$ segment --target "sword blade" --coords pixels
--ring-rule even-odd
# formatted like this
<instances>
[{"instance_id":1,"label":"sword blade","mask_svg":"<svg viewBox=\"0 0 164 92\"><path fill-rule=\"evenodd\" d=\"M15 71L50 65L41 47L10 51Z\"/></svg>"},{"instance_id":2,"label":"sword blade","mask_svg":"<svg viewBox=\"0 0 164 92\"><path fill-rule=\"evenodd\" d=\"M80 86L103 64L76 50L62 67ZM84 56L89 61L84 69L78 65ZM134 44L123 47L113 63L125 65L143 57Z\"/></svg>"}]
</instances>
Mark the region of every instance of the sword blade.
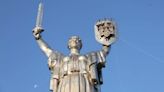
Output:
<instances>
[{"instance_id":1,"label":"sword blade","mask_svg":"<svg viewBox=\"0 0 164 92\"><path fill-rule=\"evenodd\" d=\"M42 27L42 23L43 15L43 5L44 4L40 3L38 8L38 12L36 22L36 27Z\"/></svg>"}]
</instances>

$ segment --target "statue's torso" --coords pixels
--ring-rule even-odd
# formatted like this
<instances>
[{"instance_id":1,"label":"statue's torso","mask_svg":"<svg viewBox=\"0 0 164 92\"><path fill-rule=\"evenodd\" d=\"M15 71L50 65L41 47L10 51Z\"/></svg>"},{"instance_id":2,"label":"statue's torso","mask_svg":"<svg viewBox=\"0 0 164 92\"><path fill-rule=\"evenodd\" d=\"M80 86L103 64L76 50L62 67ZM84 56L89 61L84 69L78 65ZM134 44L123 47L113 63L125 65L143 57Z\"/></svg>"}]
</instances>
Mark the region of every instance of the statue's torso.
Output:
<instances>
[{"instance_id":1,"label":"statue's torso","mask_svg":"<svg viewBox=\"0 0 164 92\"><path fill-rule=\"evenodd\" d=\"M94 92L91 89L89 79L88 67L87 62L87 57L83 56L71 56L67 57L64 57L61 64L59 65L61 66L60 69L60 76L59 80L60 79L59 83L58 92Z\"/></svg>"},{"instance_id":2,"label":"statue's torso","mask_svg":"<svg viewBox=\"0 0 164 92\"><path fill-rule=\"evenodd\" d=\"M79 56L75 55L77 56L71 56L67 57L69 56L63 58L63 59L61 66L61 70L60 68L61 72L64 72L67 76L67 74L70 75L76 73L86 73L87 71L87 58L84 56Z\"/></svg>"}]
</instances>

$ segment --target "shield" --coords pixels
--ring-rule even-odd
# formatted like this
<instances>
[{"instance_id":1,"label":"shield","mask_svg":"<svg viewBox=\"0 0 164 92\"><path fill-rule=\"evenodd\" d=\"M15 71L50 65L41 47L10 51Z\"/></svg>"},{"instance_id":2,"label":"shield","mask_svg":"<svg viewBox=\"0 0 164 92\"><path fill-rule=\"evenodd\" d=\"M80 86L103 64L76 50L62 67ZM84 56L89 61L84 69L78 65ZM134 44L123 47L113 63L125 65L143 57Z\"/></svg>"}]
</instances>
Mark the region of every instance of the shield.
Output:
<instances>
[{"instance_id":1,"label":"shield","mask_svg":"<svg viewBox=\"0 0 164 92\"><path fill-rule=\"evenodd\" d=\"M95 37L98 42L104 45L110 46L108 45L111 45L114 41L115 43L116 37L116 28L114 23L112 22L114 21L108 20L102 20L98 21L94 27L95 27L94 32L95 30Z\"/></svg>"}]
</instances>

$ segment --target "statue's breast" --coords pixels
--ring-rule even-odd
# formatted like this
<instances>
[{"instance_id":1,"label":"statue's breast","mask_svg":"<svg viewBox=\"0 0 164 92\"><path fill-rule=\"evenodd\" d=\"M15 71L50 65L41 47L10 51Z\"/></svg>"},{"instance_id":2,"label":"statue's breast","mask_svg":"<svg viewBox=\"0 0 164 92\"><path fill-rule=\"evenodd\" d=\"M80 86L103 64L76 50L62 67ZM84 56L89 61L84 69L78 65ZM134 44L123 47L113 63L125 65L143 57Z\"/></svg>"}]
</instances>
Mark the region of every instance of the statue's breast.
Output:
<instances>
[{"instance_id":1,"label":"statue's breast","mask_svg":"<svg viewBox=\"0 0 164 92\"><path fill-rule=\"evenodd\" d=\"M63 60L61 67L61 70L63 70L63 73L71 74L75 72L86 73L87 71L87 57L83 56L76 56L74 57L64 57Z\"/></svg>"},{"instance_id":2,"label":"statue's breast","mask_svg":"<svg viewBox=\"0 0 164 92\"><path fill-rule=\"evenodd\" d=\"M68 57L64 57L61 64L60 68L60 72L62 76L64 76L68 74L68 63L70 60L70 58Z\"/></svg>"},{"instance_id":3,"label":"statue's breast","mask_svg":"<svg viewBox=\"0 0 164 92\"><path fill-rule=\"evenodd\" d=\"M78 60L79 58L79 64L80 72L83 73L87 73L88 68L87 61L87 57L83 56L79 56Z\"/></svg>"},{"instance_id":4,"label":"statue's breast","mask_svg":"<svg viewBox=\"0 0 164 92\"><path fill-rule=\"evenodd\" d=\"M70 59L70 57L66 56L68 57L64 57L63 59L63 63L66 62L68 62Z\"/></svg>"}]
</instances>

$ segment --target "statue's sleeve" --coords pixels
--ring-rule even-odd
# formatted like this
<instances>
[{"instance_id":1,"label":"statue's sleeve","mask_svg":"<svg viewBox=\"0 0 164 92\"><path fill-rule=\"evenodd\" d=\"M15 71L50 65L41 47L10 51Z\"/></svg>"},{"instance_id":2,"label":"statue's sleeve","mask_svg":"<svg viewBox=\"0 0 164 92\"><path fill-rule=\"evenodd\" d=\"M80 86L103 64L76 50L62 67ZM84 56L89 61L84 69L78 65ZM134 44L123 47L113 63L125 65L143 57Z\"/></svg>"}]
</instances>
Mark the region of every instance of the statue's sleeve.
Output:
<instances>
[{"instance_id":1,"label":"statue's sleeve","mask_svg":"<svg viewBox=\"0 0 164 92\"><path fill-rule=\"evenodd\" d=\"M87 65L88 63L88 69L90 77L89 78L91 83L95 85L98 84L98 79L97 66L97 56L95 52L90 52L92 53L88 53L87 56L88 60Z\"/></svg>"},{"instance_id":2,"label":"statue's sleeve","mask_svg":"<svg viewBox=\"0 0 164 92\"><path fill-rule=\"evenodd\" d=\"M97 64L98 70L103 69L101 68L105 67L106 61L106 57L109 53L111 48L111 45L108 46L104 45L103 44L102 50L96 52L97 56Z\"/></svg>"},{"instance_id":3,"label":"statue's sleeve","mask_svg":"<svg viewBox=\"0 0 164 92\"><path fill-rule=\"evenodd\" d=\"M105 63L106 61L105 56L102 51L98 51L96 52L92 52L87 54L88 60L89 71L90 73L91 82L95 84L102 84L103 82L102 72L102 68L105 67Z\"/></svg>"},{"instance_id":4,"label":"statue's sleeve","mask_svg":"<svg viewBox=\"0 0 164 92\"><path fill-rule=\"evenodd\" d=\"M97 54L97 72L98 76L99 84L103 84L103 79L102 72L102 68L104 68L106 63L106 58L102 51L98 51Z\"/></svg>"},{"instance_id":5,"label":"statue's sleeve","mask_svg":"<svg viewBox=\"0 0 164 92\"><path fill-rule=\"evenodd\" d=\"M53 49L51 49L49 45L41 38L37 40L36 40L40 48L44 54L48 57L51 57L49 56L53 53Z\"/></svg>"},{"instance_id":6,"label":"statue's sleeve","mask_svg":"<svg viewBox=\"0 0 164 92\"><path fill-rule=\"evenodd\" d=\"M102 51L98 51L97 53L96 51L97 57L97 65L98 69L100 69L104 67L105 67L106 59L106 58Z\"/></svg>"},{"instance_id":7,"label":"statue's sleeve","mask_svg":"<svg viewBox=\"0 0 164 92\"><path fill-rule=\"evenodd\" d=\"M52 52L48 58L48 65L49 69L51 72L50 86L50 90L53 90L54 85L54 81L54 80L58 80L55 82L58 82L59 78L59 74L60 64L64 56L64 55L56 51L54 52ZM57 83L55 83L55 84L59 84Z\"/></svg>"}]
</instances>

